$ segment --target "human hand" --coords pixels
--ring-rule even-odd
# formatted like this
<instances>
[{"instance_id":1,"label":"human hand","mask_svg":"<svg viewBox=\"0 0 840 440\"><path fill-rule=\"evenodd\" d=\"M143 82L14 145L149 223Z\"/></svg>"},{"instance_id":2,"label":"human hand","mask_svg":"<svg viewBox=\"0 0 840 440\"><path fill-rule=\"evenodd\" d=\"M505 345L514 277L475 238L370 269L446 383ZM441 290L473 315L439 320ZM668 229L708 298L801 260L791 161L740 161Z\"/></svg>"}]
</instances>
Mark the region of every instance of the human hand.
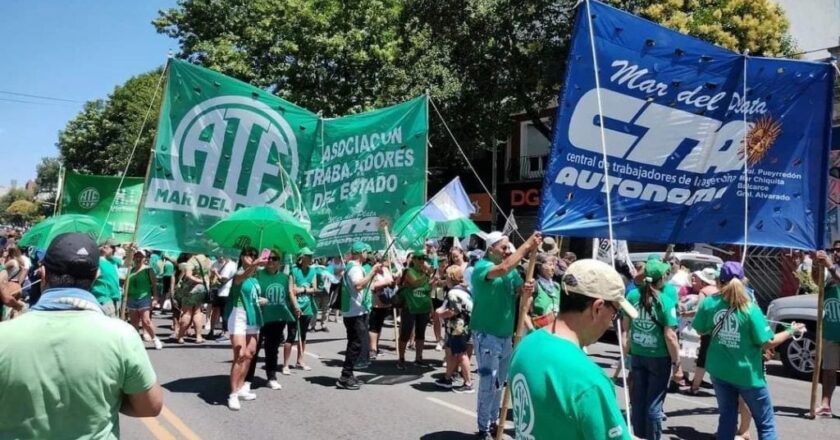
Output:
<instances>
[{"instance_id":1,"label":"human hand","mask_svg":"<svg viewBox=\"0 0 840 440\"><path fill-rule=\"evenodd\" d=\"M526 243L529 250L537 249L541 245L542 241L542 237L541 232L535 231L529 238Z\"/></svg>"},{"instance_id":2,"label":"human hand","mask_svg":"<svg viewBox=\"0 0 840 440\"><path fill-rule=\"evenodd\" d=\"M831 258L829 256L824 250L820 250L816 252L816 260L821 263L825 265L830 267L832 264Z\"/></svg>"},{"instance_id":3,"label":"human hand","mask_svg":"<svg viewBox=\"0 0 840 440\"><path fill-rule=\"evenodd\" d=\"M533 280L528 281L523 284L522 288L522 292L524 295L531 296L533 293L535 288L535 284Z\"/></svg>"},{"instance_id":4,"label":"human hand","mask_svg":"<svg viewBox=\"0 0 840 440\"><path fill-rule=\"evenodd\" d=\"M258 304L261 306L263 306L267 304L268 302L267 298L261 297L259 298L258 299Z\"/></svg>"},{"instance_id":5,"label":"human hand","mask_svg":"<svg viewBox=\"0 0 840 440\"><path fill-rule=\"evenodd\" d=\"M295 308L293 312L296 319L297 318L301 318L299 317L303 314L302 313L300 309L301 308Z\"/></svg>"}]
</instances>

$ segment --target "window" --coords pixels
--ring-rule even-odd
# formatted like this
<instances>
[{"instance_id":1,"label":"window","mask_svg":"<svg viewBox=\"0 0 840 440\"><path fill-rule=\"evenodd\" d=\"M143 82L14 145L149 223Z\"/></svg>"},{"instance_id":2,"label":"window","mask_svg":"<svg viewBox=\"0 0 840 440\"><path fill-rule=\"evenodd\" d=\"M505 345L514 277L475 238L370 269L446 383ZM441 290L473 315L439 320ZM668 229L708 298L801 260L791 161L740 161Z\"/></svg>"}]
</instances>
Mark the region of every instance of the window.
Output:
<instances>
[{"instance_id":1,"label":"window","mask_svg":"<svg viewBox=\"0 0 840 440\"><path fill-rule=\"evenodd\" d=\"M520 178L524 180L538 179L542 178L548 165L548 159L550 152L551 142L536 128L532 122L527 121L521 123L520 134ZM542 121L548 123L548 119L546 118Z\"/></svg>"}]
</instances>

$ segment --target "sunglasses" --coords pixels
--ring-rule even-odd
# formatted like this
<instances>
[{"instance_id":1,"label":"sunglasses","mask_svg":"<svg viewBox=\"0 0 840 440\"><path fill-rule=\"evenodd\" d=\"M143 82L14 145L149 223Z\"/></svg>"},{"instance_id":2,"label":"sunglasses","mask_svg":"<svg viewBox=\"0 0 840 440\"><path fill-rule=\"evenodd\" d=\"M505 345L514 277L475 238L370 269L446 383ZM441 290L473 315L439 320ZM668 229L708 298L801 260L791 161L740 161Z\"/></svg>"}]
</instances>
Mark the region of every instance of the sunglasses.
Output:
<instances>
[{"instance_id":1,"label":"sunglasses","mask_svg":"<svg viewBox=\"0 0 840 440\"><path fill-rule=\"evenodd\" d=\"M835 253L836 253L840 252L840 248L834 248L831 250Z\"/></svg>"},{"instance_id":2,"label":"sunglasses","mask_svg":"<svg viewBox=\"0 0 840 440\"><path fill-rule=\"evenodd\" d=\"M280 261L280 257L278 256L271 256L267 259L270 261L275 262Z\"/></svg>"}]
</instances>

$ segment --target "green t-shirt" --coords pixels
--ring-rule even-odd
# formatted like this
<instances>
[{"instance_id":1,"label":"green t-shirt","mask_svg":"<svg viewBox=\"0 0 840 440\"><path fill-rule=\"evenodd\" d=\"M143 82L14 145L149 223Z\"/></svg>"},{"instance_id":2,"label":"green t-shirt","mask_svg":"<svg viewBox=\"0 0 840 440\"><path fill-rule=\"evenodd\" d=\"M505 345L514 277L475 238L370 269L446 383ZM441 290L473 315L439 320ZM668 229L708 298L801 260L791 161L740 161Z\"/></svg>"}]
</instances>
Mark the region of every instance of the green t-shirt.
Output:
<instances>
[{"instance_id":1,"label":"green t-shirt","mask_svg":"<svg viewBox=\"0 0 840 440\"><path fill-rule=\"evenodd\" d=\"M280 270L275 274L271 274L264 269L257 272L256 277L260 287L262 297L264 297L268 300L267 304L261 307L264 323L280 321L290 322L294 320L288 304L288 297L289 277Z\"/></svg>"},{"instance_id":2,"label":"green t-shirt","mask_svg":"<svg viewBox=\"0 0 840 440\"><path fill-rule=\"evenodd\" d=\"M174 275L175 271L174 264L169 260L165 260L163 264L163 268L162 275L164 277L169 277Z\"/></svg>"},{"instance_id":3,"label":"green t-shirt","mask_svg":"<svg viewBox=\"0 0 840 440\"><path fill-rule=\"evenodd\" d=\"M127 298L135 300L144 299L150 297L152 292L152 280L155 276L149 272L153 269L145 268L136 273L133 273L128 276Z\"/></svg>"},{"instance_id":4,"label":"green t-shirt","mask_svg":"<svg viewBox=\"0 0 840 440\"><path fill-rule=\"evenodd\" d=\"M473 300L473 311L471 319L471 330L478 332L484 332L501 338L513 336L514 331L514 319L516 308L517 289L522 286L524 282L518 272L514 270L503 276L488 281L486 277L496 264L485 258L476 262L471 279L471 284Z\"/></svg>"},{"instance_id":5,"label":"green t-shirt","mask_svg":"<svg viewBox=\"0 0 840 440\"><path fill-rule=\"evenodd\" d=\"M747 311L736 310L729 315L726 322L711 340L707 351L706 369L712 377L737 385L747 387L760 387L766 385L766 381L762 359L762 345L772 339L774 335L759 307L754 303L750 303ZM711 334L717 322L721 320L730 307L720 294L703 299L693 321L693 328L700 334Z\"/></svg>"},{"instance_id":6,"label":"green t-shirt","mask_svg":"<svg viewBox=\"0 0 840 440\"><path fill-rule=\"evenodd\" d=\"M160 277L162 274L162 269L160 266L161 257L156 254L152 254L149 258L149 265L156 277Z\"/></svg>"},{"instance_id":7,"label":"green t-shirt","mask_svg":"<svg viewBox=\"0 0 840 440\"><path fill-rule=\"evenodd\" d=\"M258 299L262 294L260 285L255 277L256 275L247 278L240 284L233 284L231 288L230 297L226 307L225 313L229 315L233 307L237 307L244 308L246 315L246 324L252 326L263 326L263 317L262 310L259 306Z\"/></svg>"},{"instance_id":8,"label":"green t-shirt","mask_svg":"<svg viewBox=\"0 0 840 440\"><path fill-rule=\"evenodd\" d=\"M119 275L116 265L104 257L100 257L99 262L99 275L91 287L91 292L100 304L104 304L107 300L121 300L121 292L119 284Z\"/></svg>"},{"instance_id":9,"label":"green t-shirt","mask_svg":"<svg viewBox=\"0 0 840 440\"><path fill-rule=\"evenodd\" d=\"M125 322L90 311L31 311L11 321L0 324L0 383L0 438L72 438L119 439L119 410L124 394L133 394L150 389L156 382L156 376L137 331Z\"/></svg>"},{"instance_id":10,"label":"green t-shirt","mask_svg":"<svg viewBox=\"0 0 840 440\"><path fill-rule=\"evenodd\" d=\"M613 385L602 369L591 360L580 347L543 329L526 336L513 353L508 380L511 387L513 415L517 439L541 439L587 440L630 439L630 434L618 405Z\"/></svg>"},{"instance_id":11,"label":"green t-shirt","mask_svg":"<svg viewBox=\"0 0 840 440\"><path fill-rule=\"evenodd\" d=\"M559 313L559 307L561 295L560 285L554 281L550 281L541 280L536 283L536 288L532 305L531 316L541 316L551 312Z\"/></svg>"},{"instance_id":12,"label":"green t-shirt","mask_svg":"<svg viewBox=\"0 0 840 440\"><path fill-rule=\"evenodd\" d=\"M665 283L660 295L666 298L673 304L679 304L679 295L678 290L675 285L669 283Z\"/></svg>"},{"instance_id":13,"label":"green t-shirt","mask_svg":"<svg viewBox=\"0 0 840 440\"><path fill-rule=\"evenodd\" d=\"M430 313L432 309L431 290L428 277L412 268L408 268L407 273L411 273L415 279L424 279L424 282L419 286L414 288L410 288L405 285L399 289L408 312L412 314L419 314Z\"/></svg>"},{"instance_id":14,"label":"green t-shirt","mask_svg":"<svg viewBox=\"0 0 840 440\"><path fill-rule=\"evenodd\" d=\"M293 276L296 288L312 288L316 283L317 271L310 266L308 272L305 276L302 269L298 267L294 267L292 270L292 276ZM300 309L303 316L313 316L317 313L317 308L312 298L313 293L297 293L297 304Z\"/></svg>"},{"instance_id":15,"label":"green t-shirt","mask_svg":"<svg viewBox=\"0 0 840 440\"><path fill-rule=\"evenodd\" d=\"M836 342L840 342L840 284L833 284L826 287L824 296L823 335L825 340Z\"/></svg>"},{"instance_id":16,"label":"green t-shirt","mask_svg":"<svg viewBox=\"0 0 840 440\"><path fill-rule=\"evenodd\" d=\"M634 289L627 294L626 299L639 311L639 316L631 321L630 332L630 354L648 357L668 357L669 355L665 339L663 326L674 327L678 325L676 306L669 297L664 294L664 290L659 296L657 301L652 301L650 312L642 306L640 289Z\"/></svg>"}]
</instances>

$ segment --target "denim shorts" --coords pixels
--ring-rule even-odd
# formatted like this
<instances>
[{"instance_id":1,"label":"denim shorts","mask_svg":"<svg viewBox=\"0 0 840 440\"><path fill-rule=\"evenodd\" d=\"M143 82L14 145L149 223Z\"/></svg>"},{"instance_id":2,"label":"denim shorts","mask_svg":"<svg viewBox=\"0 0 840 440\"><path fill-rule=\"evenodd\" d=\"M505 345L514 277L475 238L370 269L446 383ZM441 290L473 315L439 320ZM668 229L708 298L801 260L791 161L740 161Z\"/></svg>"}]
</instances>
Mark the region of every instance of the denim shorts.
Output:
<instances>
[{"instance_id":1,"label":"denim shorts","mask_svg":"<svg viewBox=\"0 0 840 440\"><path fill-rule=\"evenodd\" d=\"M140 299L128 299L126 305L128 310L133 311L139 311L150 310L152 305L152 301L151 297L148 297Z\"/></svg>"}]
</instances>

